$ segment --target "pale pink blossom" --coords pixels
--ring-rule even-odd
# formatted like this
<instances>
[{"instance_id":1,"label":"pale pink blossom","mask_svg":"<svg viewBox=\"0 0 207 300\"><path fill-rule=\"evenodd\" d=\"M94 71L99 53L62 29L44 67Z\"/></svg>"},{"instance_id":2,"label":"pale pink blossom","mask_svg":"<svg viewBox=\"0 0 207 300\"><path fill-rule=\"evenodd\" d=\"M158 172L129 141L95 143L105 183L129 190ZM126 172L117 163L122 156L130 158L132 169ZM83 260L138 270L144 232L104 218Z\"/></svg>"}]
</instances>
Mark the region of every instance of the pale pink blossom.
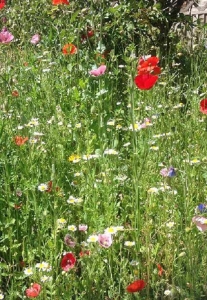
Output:
<instances>
[{"instance_id":1,"label":"pale pink blossom","mask_svg":"<svg viewBox=\"0 0 207 300\"><path fill-rule=\"evenodd\" d=\"M10 43L14 38L14 36L7 30L8 29L4 27L1 31L0 34L0 43Z\"/></svg>"},{"instance_id":2,"label":"pale pink blossom","mask_svg":"<svg viewBox=\"0 0 207 300\"><path fill-rule=\"evenodd\" d=\"M192 222L196 224L197 228L202 232L206 231L207 229L207 218L200 216L196 216L192 218Z\"/></svg>"},{"instance_id":3,"label":"pale pink blossom","mask_svg":"<svg viewBox=\"0 0 207 300\"><path fill-rule=\"evenodd\" d=\"M84 224L80 224L78 227L79 231L83 231L83 232L87 231L88 227L88 226Z\"/></svg>"},{"instance_id":4,"label":"pale pink blossom","mask_svg":"<svg viewBox=\"0 0 207 300\"><path fill-rule=\"evenodd\" d=\"M89 74L95 76L96 77L104 74L106 70L106 65L102 65L98 68L90 71Z\"/></svg>"},{"instance_id":5,"label":"pale pink blossom","mask_svg":"<svg viewBox=\"0 0 207 300\"><path fill-rule=\"evenodd\" d=\"M99 245L105 248L109 248L112 244L112 238L111 234L105 233L104 234L100 234L98 235L98 239Z\"/></svg>"},{"instance_id":6,"label":"pale pink blossom","mask_svg":"<svg viewBox=\"0 0 207 300\"><path fill-rule=\"evenodd\" d=\"M37 45L40 41L40 37L41 38L39 34L34 34L36 35L33 35L30 41L33 45Z\"/></svg>"}]
</instances>

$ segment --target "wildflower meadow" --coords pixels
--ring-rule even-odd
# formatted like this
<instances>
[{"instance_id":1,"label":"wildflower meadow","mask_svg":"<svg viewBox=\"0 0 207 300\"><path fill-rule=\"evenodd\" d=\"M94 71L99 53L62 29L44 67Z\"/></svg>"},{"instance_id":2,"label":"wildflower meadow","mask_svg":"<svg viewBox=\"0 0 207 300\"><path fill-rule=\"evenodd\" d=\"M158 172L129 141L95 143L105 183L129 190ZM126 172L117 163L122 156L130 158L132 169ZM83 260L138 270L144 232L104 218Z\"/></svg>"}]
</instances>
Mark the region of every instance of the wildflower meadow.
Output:
<instances>
[{"instance_id":1,"label":"wildflower meadow","mask_svg":"<svg viewBox=\"0 0 207 300\"><path fill-rule=\"evenodd\" d=\"M191 24L187 18L185 23L201 32L203 37L191 43L170 28L166 37L161 35L161 21L167 23L166 11L155 1L102 1L98 0L82 1L54 0L0 0L0 185L0 299L13 300L36 298L40 300L128 300L132 299L143 300L164 299L207 300L207 106L207 48L206 27L199 24ZM161 37L166 39L166 44L161 42Z\"/></svg>"}]
</instances>

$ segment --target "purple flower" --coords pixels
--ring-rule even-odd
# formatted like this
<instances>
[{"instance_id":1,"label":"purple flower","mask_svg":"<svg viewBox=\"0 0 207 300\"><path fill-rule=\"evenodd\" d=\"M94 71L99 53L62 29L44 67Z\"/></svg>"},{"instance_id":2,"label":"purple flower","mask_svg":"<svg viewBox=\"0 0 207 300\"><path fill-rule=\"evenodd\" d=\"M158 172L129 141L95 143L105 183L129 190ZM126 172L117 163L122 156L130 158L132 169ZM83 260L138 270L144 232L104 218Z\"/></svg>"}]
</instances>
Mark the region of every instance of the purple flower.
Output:
<instances>
[{"instance_id":1,"label":"purple flower","mask_svg":"<svg viewBox=\"0 0 207 300\"><path fill-rule=\"evenodd\" d=\"M36 35L33 35L30 41L33 45L37 45L40 41L41 38L39 34L34 34Z\"/></svg>"},{"instance_id":2,"label":"purple flower","mask_svg":"<svg viewBox=\"0 0 207 300\"><path fill-rule=\"evenodd\" d=\"M0 43L10 43L14 38L14 36L7 30L8 29L4 27L0 33Z\"/></svg>"},{"instance_id":3,"label":"purple flower","mask_svg":"<svg viewBox=\"0 0 207 300\"><path fill-rule=\"evenodd\" d=\"M171 177L177 176L176 175L176 173L174 168L172 167L171 166L168 170L168 175L166 176Z\"/></svg>"},{"instance_id":4,"label":"purple flower","mask_svg":"<svg viewBox=\"0 0 207 300\"><path fill-rule=\"evenodd\" d=\"M100 234L98 235L98 239L99 245L105 248L109 248L112 244L112 238L111 234L106 233L104 234Z\"/></svg>"},{"instance_id":5,"label":"purple flower","mask_svg":"<svg viewBox=\"0 0 207 300\"><path fill-rule=\"evenodd\" d=\"M206 213L207 211L206 205L204 204L199 204L197 207L197 211L201 213Z\"/></svg>"}]
</instances>

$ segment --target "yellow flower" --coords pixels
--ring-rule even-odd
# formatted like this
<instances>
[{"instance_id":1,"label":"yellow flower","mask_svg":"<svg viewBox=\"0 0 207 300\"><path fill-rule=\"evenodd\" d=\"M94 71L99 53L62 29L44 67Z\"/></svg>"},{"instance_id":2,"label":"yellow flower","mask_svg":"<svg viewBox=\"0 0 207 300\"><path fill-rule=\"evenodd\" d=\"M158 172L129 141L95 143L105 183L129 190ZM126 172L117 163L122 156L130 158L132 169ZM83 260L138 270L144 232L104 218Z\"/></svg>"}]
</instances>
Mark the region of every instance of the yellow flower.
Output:
<instances>
[{"instance_id":1,"label":"yellow flower","mask_svg":"<svg viewBox=\"0 0 207 300\"><path fill-rule=\"evenodd\" d=\"M80 156L76 154L72 154L68 159L69 161L74 163L79 162L81 157Z\"/></svg>"}]
</instances>

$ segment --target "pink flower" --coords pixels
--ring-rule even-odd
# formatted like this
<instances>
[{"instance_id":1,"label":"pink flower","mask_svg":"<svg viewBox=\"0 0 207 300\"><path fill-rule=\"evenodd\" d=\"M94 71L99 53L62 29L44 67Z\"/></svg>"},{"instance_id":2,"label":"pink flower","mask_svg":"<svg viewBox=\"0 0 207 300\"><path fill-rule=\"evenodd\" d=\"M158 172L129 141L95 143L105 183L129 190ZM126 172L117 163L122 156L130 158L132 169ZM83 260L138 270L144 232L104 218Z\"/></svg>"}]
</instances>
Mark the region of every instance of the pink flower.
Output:
<instances>
[{"instance_id":1,"label":"pink flower","mask_svg":"<svg viewBox=\"0 0 207 300\"><path fill-rule=\"evenodd\" d=\"M67 246L74 248L76 244L76 243L73 239L69 234L66 234L65 238L64 236L64 241Z\"/></svg>"},{"instance_id":2,"label":"pink flower","mask_svg":"<svg viewBox=\"0 0 207 300\"><path fill-rule=\"evenodd\" d=\"M207 219L204 217L200 216L196 216L192 218L192 222L196 224L197 228L202 232L206 231L207 229Z\"/></svg>"},{"instance_id":3,"label":"pink flower","mask_svg":"<svg viewBox=\"0 0 207 300\"><path fill-rule=\"evenodd\" d=\"M26 290L25 292L27 297L30 298L34 298L38 296L41 290L41 286L37 283L33 283L33 284L30 288L26 289Z\"/></svg>"},{"instance_id":4,"label":"pink flower","mask_svg":"<svg viewBox=\"0 0 207 300\"><path fill-rule=\"evenodd\" d=\"M112 238L111 234L106 233L104 234L100 234L98 235L98 239L99 245L105 248L109 248L112 244Z\"/></svg>"},{"instance_id":5,"label":"pink flower","mask_svg":"<svg viewBox=\"0 0 207 300\"><path fill-rule=\"evenodd\" d=\"M106 65L102 65L98 68L90 71L89 74L95 76L96 77L104 74L106 70Z\"/></svg>"},{"instance_id":6,"label":"pink flower","mask_svg":"<svg viewBox=\"0 0 207 300\"><path fill-rule=\"evenodd\" d=\"M87 231L88 227L87 225L81 224L78 226L79 231L83 231L83 232Z\"/></svg>"},{"instance_id":7,"label":"pink flower","mask_svg":"<svg viewBox=\"0 0 207 300\"><path fill-rule=\"evenodd\" d=\"M0 33L0 43L10 43L14 38L14 36L7 30L8 29L4 27Z\"/></svg>"},{"instance_id":8,"label":"pink flower","mask_svg":"<svg viewBox=\"0 0 207 300\"><path fill-rule=\"evenodd\" d=\"M30 41L33 45L37 45L40 41L40 37L41 38L39 34L34 34L36 35L33 35Z\"/></svg>"}]
</instances>

